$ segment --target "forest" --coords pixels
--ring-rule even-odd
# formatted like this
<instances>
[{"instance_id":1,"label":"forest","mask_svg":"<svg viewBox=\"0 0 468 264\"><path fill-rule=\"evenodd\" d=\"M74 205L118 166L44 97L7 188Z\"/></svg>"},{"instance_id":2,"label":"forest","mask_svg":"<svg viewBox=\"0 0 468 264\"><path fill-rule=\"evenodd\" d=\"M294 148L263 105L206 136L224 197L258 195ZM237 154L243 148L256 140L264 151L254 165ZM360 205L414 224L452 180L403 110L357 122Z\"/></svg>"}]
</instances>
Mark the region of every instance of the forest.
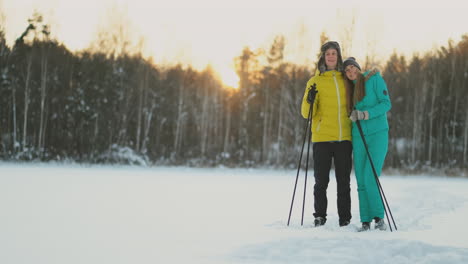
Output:
<instances>
[{"instance_id":1,"label":"forest","mask_svg":"<svg viewBox=\"0 0 468 264\"><path fill-rule=\"evenodd\" d=\"M38 13L29 20L28 26L12 45L7 45L4 28L0 27L0 159L6 161L61 161L91 164L109 164L162 165L297 168L306 121L300 116L300 106L306 82L315 73L315 65L298 65L285 61L283 52L288 40L278 35L267 50L253 50L247 45L238 56L233 58L240 81L237 89L226 87L210 67L200 71L184 65L159 65L137 52L128 52L124 42L110 45L105 41L113 38L102 38L98 48L73 52L51 36L50 28ZM390 143L385 168L414 172L440 170L450 174L468 170L468 106L463 103L468 97L468 35L463 35L458 43L448 40L446 45L408 58L395 52L388 61L377 63L387 84L392 102L392 108L388 115L390 127ZM326 35L322 35L321 42L328 40Z\"/></svg>"}]
</instances>

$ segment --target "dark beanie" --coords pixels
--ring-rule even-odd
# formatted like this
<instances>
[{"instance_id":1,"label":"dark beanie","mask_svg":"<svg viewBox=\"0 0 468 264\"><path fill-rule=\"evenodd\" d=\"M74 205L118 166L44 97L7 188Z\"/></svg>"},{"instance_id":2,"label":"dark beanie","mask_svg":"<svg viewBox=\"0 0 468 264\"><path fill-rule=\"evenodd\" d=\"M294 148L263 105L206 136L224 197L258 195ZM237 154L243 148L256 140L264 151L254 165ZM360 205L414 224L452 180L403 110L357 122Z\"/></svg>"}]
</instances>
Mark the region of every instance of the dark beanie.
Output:
<instances>
[{"instance_id":1,"label":"dark beanie","mask_svg":"<svg viewBox=\"0 0 468 264\"><path fill-rule=\"evenodd\" d=\"M345 70L347 66L352 65L353 65L359 69L361 72L361 68L360 66L357 62L354 57L350 57L345 60L344 59L343 66L343 70Z\"/></svg>"}]
</instances>

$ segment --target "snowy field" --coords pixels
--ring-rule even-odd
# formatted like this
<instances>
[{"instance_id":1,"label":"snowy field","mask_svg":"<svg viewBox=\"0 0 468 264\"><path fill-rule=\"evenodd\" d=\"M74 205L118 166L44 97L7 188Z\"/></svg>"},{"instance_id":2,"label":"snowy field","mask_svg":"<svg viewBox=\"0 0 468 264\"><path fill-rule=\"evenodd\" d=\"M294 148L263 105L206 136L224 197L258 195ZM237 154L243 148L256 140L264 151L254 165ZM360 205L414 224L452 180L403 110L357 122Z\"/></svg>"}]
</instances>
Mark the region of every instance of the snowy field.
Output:
<instances>
[{"instance_id":1,"label":"snowy field","mask_svg":"<svg viewBox=\"0 0 468 264\"><path fill-rule=\"evenodd\" d=\"M206 264L241 263L414 263L468 263L468 179L424 176L382 176L381 181L398 227L398 232L382 231L354 232L360 225L359 220L356 181L352 180L352 224L340 229L336 212L336 186L333 174L329 189L329 217L326 225L318 228L312 227L312 188L313 180L310 173L304 226L300 225L303 179L301 175L290 227L286 226L296 172L292 171L228 169L106 167L0 164L0 264L142 264L195 263Z\"/></svg>"}]
</instances>

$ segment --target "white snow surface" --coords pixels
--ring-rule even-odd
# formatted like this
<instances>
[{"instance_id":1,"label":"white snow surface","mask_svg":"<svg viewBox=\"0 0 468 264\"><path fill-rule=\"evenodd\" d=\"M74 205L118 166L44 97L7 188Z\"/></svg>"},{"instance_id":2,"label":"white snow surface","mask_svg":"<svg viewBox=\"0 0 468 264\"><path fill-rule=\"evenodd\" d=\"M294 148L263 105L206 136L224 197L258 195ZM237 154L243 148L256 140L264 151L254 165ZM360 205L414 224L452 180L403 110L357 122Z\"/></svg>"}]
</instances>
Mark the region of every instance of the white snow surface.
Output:
<instances>
[{"instance_id":1,"label":"white snow surface","mask_svg":"<svg viewBox=\"0 0 468 264\"><path fill-rule=\"evenodd\" d=\"M248 169L203 169L162 167L146 168L127 166L90 166L0 163L0 264L50 264L189 263L212 264L235 263L379 263L468 263L468 179L426 176L382 175L381 182L398 228L395 232L385 231L355 232L360 225L356 181L352 179L352 223L347 227L339 227L336 206L336 183L332 171L329 189L328 221L324 227L313 228L313 173L309 172L304 224L300 225L304 180L304 175L300 175L290 226L287 222L296 175L296 170Z\"/></svg>"}]
</instances>

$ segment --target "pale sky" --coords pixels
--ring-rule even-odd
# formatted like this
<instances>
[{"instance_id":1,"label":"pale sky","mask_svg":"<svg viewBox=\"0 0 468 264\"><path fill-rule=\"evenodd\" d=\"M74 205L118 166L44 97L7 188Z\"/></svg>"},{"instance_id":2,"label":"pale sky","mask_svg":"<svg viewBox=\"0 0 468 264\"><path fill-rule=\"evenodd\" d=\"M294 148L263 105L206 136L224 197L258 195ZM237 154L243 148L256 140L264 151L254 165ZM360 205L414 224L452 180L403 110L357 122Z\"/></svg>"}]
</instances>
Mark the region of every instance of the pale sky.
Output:
<instances>
[{"instance_id":1,"label":"pale sky","mask_svg":"<svg viewBox=\"0 0 468 264\"><path fill-rule=\"evenodd\" d=\"M283 34L286 38L286 60L296 63L305 64L315 63L318 50L320 33L324 30L331 39L339 41L346 52L344 56L354 56L362 62L367 54L375 55L383 61L394 51L409 56L415 52L422 54L447 43L450 38L456 41L460 40L462 34L468 33L468 0L446 0L432 3L428 1L396 0L388 1L326 0L318 1L290 0L286 1L268 0L66 0L0 0L0 6L4 16L7 40L10 44L27 28L27 20L35 10L41 11L52 26L52 32L57 39L72 50L86 49L99 30L109 24L109 9L116 8L125 15L135 44L143 37L145 41L144 54L153 57L156 63L176 63L191 64L201 70L209 64L225 79L232 78L234 57L239 56L244 46L248 46L252 49L263 48L268 50L276 35ZM354 27L350 26L355 18Z\"/></svg>"}]
</instances>

